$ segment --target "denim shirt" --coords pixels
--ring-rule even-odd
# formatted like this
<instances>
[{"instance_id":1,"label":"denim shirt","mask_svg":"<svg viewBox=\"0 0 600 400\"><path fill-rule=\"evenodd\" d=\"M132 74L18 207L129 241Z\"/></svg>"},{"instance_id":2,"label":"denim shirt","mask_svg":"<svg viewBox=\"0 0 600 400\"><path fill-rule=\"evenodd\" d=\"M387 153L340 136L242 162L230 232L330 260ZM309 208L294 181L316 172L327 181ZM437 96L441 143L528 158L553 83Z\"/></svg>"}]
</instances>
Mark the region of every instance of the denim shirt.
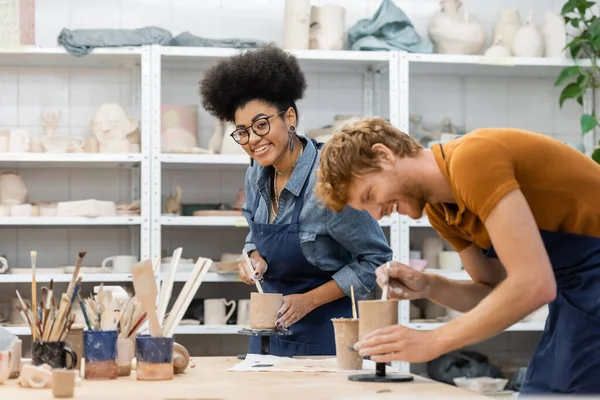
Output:
<instances>
[{"instance_id":1,"label":"denim shirt","mask_svg":"<svg viewBox=\"0 0 600 400\"><path fill-rule=\"evenodd\" d=\"M320 152L312 141L301 137L306 146L288 182L280 195L278 213L273 224L290 224L295 203L306 180L309 180L304 195L304 203L299 218L299 238L303 254L310 263L325 271L332 273L332 278L346 295L350 296L352 285L357 299L365 299L376 283L375 269L392 259L392 251L378 222L365 211L359 211L349 206L337 213L323 206L314 193L314 187L317 179L316 172L319 162ZM246 170L245 185L246 198L242 209L245 218L249 223L254 213L254 221L260 223L268 223L273 180L273 167L262 167L255 163ZM245 243L245 251L256 250L250 230ZM261 196L257 211L252 210L257 196Z\"/></svg>"}]
</instances>

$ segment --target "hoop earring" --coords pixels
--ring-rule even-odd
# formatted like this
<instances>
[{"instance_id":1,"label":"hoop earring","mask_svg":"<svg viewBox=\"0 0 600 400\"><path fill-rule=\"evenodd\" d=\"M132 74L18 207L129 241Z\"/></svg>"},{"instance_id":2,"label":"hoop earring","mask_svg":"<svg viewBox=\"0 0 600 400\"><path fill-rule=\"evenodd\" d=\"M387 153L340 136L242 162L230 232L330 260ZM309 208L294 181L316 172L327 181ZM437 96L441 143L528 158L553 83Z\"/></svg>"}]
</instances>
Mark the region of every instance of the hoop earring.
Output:
<instances>
[{"instance_id":1,"label":"hoop earring","mask_svg":"<svg viewBox=\"0 0 600 400\"><path fill-rule=\"evenodd\" d=\"M289 148L291 152L294 150L294 144L295 146L294 140L293 140L296 133L296 127L292 125L293 126L288 127L288 131L290 136L290 143Z\"/></svg>"}]
</instances>

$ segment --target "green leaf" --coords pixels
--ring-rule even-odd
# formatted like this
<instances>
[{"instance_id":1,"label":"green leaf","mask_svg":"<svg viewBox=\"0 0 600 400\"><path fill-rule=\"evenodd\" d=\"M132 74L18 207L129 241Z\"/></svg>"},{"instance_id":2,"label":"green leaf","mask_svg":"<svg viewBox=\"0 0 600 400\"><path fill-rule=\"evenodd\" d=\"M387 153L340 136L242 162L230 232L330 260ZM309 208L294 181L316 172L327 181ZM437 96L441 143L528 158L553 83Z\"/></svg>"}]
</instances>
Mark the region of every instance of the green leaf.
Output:
<instances>
[{"instance_id":1,"label":"green leaf","mask_svg":"<svg viewBox=\"0 0 600 400\"><path fill-rule=\"evenodd\" d=\"M561 108L566 100L570 99L575 98L583 94L581 90L577 84L573 82L566 86L562 91L559 98L559 104Z\"/></svg>"},{"instance_id":2,"label":"green leaf","mask_svg":"<svg viewBox=\"0 0 600 400\"><path fill-rule=\"evenodd\" d=\"M575 59L577 58L581 50L581 43L579 42L574 41L570 44L569 48L571 55L572 58Z\"/></svg>"},{"instance_id":3,"label":"green leaf","mask_svg":"<svg viewBox=\"0 0 600 400\"><path fill-rule=\"evenodd\" d=\"M585 76L584 70L579 66L571 66L563 69L560 73L556 80L555 85L555 86L559 86L563 84L568 80L578 75L581 76Z\"/></svg>"},{"instance_id":4,"label":"green leaf","mask_svg":"<svg viewBox=\"0 0 600 400\"><path fill-rule=\"evenodd\" d=\"M581 129L583 134L584 134L590 131L595 128L598 124L598 122L595 116L593 115L586 114L582 114L580 120Z\"/></svg>"},{"instance_id":5,"label":"green leaf","mask_svg":"<svg viewBox=\"0 0 600 400\"><path fill-rule=\"evenodd\" d=\"M592 154L592 158L596 163L600 164L600 147L599 149L595 149Z\"/></svg>"},{"instance_id":6,"label":"green leaf","mask_svg":"<svg viewBox=\"0 0 600 400\"><path fill-rule=\"evenodd\" d=\"M587 89L589 78L588 76L584 74L585 75L579 75L576 82L577 82L578 86L584 91Z\"/></svg>"},{"instance_id":7,"label":"green leaf","mask_svg":"<svg viewBox=\"0 0 600 400\"><path fill-rule=\"evenodd\" d=\"M595 49L599 49L600 47L600 35L598 36L597 36L593 39L592 44Z\"/></svg>"},{"instance_id":8,"label":"green leaf","mask_svg":"<svg viewBox=\"0 0 600 400\"><path fill-rule=\"evenodd\" d=\"M582 75L583 73L582 69L578 66L571 66L563 69L557 78L555 84L555 86L559 86L565 83L568 79L573 77L577 75Z\"/></svg>"},{"instance_id":9,"label":"green leaf","mask_svg":"<svg viewBox=\"0 0 600 400\"><path fill-rule=\"evenodd\" d=\"M592 42L593 40L600 36L600 19L595 19L597 20L593 21L589 27L589 33L591 37Z\"/></svg>"},{"instance_id":10,"label":"green leaf","mask_svg":"<svg viewBox=\"0 0 600 400\"><path fill-rule=\"evenodd\" d=\"M579 27L581 20L582 19L576 18L572 18L570 22L571 26L573 26L575 28L579 28Z\"/></svg>"},{"instance_id":11,"label":"green leaf","mask_svg":"<svg viewBox=\"0 0 600 400\"><path fill-rule=\"evenodd\" d=\"M574 11L577 6L577 4L575 1L571 0L565 3L561 10L561 15L565 15L569 13Z\"/></svg>"}]
</instances>

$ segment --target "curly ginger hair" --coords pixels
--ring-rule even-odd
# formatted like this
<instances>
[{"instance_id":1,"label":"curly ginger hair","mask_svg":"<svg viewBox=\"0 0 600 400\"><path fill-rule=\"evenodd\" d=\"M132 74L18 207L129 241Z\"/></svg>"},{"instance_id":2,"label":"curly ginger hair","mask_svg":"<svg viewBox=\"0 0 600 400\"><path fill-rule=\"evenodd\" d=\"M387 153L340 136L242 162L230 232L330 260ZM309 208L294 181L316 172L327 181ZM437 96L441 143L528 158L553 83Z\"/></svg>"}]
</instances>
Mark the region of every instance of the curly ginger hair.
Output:
<instances>
[{"instance_id":1,"label":"curly ginger hair","mask_svg":"<svg viewBox=\"0 0 600 400\"><path fill-rule=\"evenodd\" d=\"M373 149L373 145L379 143L385 145L396 155L400 157L412 157L418 154L422 147L415 139L397 129L384 119L379 117L375 117L361 120L345 126L332 137L323 147L320 158L320 166L317 172L317 183L315 187L315 194L323 202L325 206L337 212L341 211L348 203L350 197L349 192L354 178L381 171L378 152Z\"/></svg>"}]
</instances>

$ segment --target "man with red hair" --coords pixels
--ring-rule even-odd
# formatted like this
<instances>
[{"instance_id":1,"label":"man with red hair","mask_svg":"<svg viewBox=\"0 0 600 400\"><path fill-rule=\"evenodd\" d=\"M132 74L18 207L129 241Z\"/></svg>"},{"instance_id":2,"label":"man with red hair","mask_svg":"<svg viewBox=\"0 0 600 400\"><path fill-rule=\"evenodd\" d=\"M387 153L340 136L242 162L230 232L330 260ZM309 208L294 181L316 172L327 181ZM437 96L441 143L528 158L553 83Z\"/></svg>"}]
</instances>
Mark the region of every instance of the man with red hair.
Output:
<instances>
[{"instance_id":1,"label":"man with red hair","mask_svg":"<svg viewBox=\"0 0 600 400\"><path fill-rule=\"evenodd\" d=\"M441 355L495 336L545 304L549 304L549 314L545 328L528 369L521 393L600 393L600 228L600 166L580 152L550 137L522 130L506 128L476 130L450 142L424 149L413 139L380 118L371 118L346 127L324 146L315 190L325 205L339 211L346 205L366 210L377 220L395 210L416 220L425 212L434 229L455 248L472 281L454 281L438 275L419 272L399 263L378 267L378 285L389 285L390 297L400 299L425 299L464 313L436 330L420 331L397 325L374 332L355 345L355 350L377 362L427 362Z\"/></svg>"}]
</instances>

